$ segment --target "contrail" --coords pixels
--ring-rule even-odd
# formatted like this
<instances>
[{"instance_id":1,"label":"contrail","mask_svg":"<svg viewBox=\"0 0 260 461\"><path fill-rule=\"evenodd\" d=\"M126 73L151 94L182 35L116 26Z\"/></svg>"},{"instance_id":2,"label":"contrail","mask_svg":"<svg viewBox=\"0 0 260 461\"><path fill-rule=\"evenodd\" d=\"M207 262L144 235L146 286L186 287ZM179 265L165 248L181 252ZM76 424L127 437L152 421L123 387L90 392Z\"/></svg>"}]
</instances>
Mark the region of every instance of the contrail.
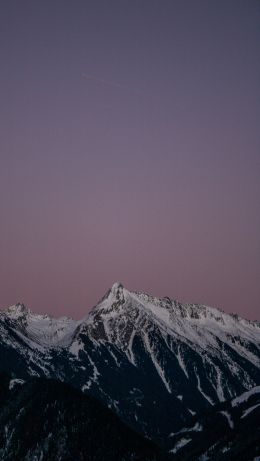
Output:
<instances>
[{"instance_id":1,"label":"contrail","mask_svg":"<svg viewBox=\"0 0 260 461\"><path fill-rule=\"evenodd\" d=\"M91 74L86 73L82 73L81 76L86 79L94 81L103 85L109 86L133 92L137 94L143 94L143 92L134 88L130 87L119 82L107 80L108 79L101 78Z\"/></svg>"}]
</instances>

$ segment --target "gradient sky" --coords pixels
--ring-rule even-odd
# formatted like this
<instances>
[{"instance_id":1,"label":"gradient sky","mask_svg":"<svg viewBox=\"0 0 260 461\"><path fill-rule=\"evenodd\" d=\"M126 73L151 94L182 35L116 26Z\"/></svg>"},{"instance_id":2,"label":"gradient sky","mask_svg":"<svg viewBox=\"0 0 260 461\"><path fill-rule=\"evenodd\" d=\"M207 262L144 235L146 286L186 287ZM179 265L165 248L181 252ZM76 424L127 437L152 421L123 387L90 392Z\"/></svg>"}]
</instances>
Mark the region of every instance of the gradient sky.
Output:
<instances>
[{"instance_id":1,"label":"gradient sky","mask_svg":"<svg viewBox=\"0 0 260 461\"><path fill-rule=\"evenodd\" d=\"M22 0L5 0L0 5L0 308L22 301L36 312L83 317L115 280L120 280L128 289L145 291L158 296L169 296L185 301L206 303L251 318L259 318L260 284L260 86L260 2L255 0Z\"/></svg>"}]
</instances>

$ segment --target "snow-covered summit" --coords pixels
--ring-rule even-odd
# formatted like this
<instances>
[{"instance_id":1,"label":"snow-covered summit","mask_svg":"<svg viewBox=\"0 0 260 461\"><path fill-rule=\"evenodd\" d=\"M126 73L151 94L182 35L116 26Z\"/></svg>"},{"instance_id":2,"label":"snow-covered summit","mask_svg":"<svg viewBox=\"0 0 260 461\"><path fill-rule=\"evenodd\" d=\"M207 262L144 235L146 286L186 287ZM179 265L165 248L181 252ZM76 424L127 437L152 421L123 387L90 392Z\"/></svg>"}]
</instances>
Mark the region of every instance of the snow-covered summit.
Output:
<instances>
[{"instance_id":1,"label":"snow-covered summit","mask_svg":"<svg viewBox=\"0 0 260 461\"><path fill-rule=\"evenodd\" d=\"M259 322L248 321L235 315L225 313L219 309L197 304L183 304L176 300L168 297L160 298L152 296L143 292L128 291L121 282L115 282L98 304L90 311L84 319L77 321L67 317L53 318L46 314L35 314L23 304L19 303L0 312L0 318L6 318L13 322L17 323L18 329L29 338L44 346L58 346L71 343L80 332L88 330L88 334L96 340L100 339L129 347L138 331L144 337L152 327L158 328L163 336L168 335L172 337L179 338L184 342L200 349L209 347L217 349L219 340L229 344L233 348L238 347L240 352L248 358L248 354L259 363L254 356L254 352L250 350L245 353L246 343L250 341L260 343L260 331Z\"/></svg>"},{"instance_id":2,"label":"snow-covered summit","mask_svg":"<svg viewBox=\"0 0 260 461\"><path fill-rule=\"evenodd\" d=\"M16 367L20 378L30 375L54 377L71 383L83 391L92 393L120 414L122 418L136 429L151 435L156 431L153 421L159 421L158 433L165 434L169 428L169 420L173 425L172 430L178 430L189 417L210 407L216 403L233 398L255 386L260 386L260 330L258 322L251 322L207 306L195 304L184 304L174 299L154 297L144 293L127 290L120 282L116 282L86 317L79 321L66 318L54 319L46 315L34 314L20 304L0 313L0 350L1 358L9 357L2 366L8 371Z\"/></svg>"},{"instance_id":3,"label":"snow-covered summit","mask_svg":"<svg viewBox=\"0 0 260 461\"><path fill-rule=\"evenodd\" d=\"M228 339L228 336L243 337L249 340L259 341L260 330L258 322L249 321L232 314L228 314L219 309L203 305L186 303L186 305L168 297L160 298L141 292L132 292L127 290L120 282L116 282L101 300L88 315L85 320L89 324L93 324L94 328L100 320L105 326L108 334L110 329L114 336L118 330L116 323L120 324L120 331L122 331L122 324L130 323L131 329L138 330L144 326L144 323L151 322L156 325L166 334L180 335L189 342L194 343L202 347L206 345L217 346L216 338Z\"/></svg>"},{"instance_id":4,"label":"snow-covered summit","mask_svg":"<svg viewBox=\"0 0 260 461\"><path fill-rule=\"evenodd\" d=\"M0 318L10 322L10 326L17 331L20 336L23 337L25 342L30 343L32 348L34 343L35 346L50 347L64 345L71 341L74 333L77 327L80 322L74 320L68 317L54 318L46 314L40 314L34 313L22 303L18 303L15 305L11 306L4 310L0 311Z\"/></svg>"},{"instance_id":5,"label":"snow-covered summit","mask_svg":"<svg viewBox=\"0 0 260 461\"><path fill-rule=\"evenodd\" d=\"M112 286L109 293L108 298L109 301L113 303L118 303L118 302L122 304L124 303L129 294L129 291L124 287L122 283L118 282L115 282Z\"/></svg>"},{"instance_id":6,"label":"snow-covered summit","mask_svg":"<svg viewBox=\"0 0 260 461\"><path fill-rule=\"evenodd\" d=\"M23 303L17 303L17 304L10 306L2 312L2 314L4 314L10 318L14 319L18 319L23 318L30 314L32 314L31 313L30 309L26 307Z\"/></svg>"},{"instance_id":7,"label":"snow-covered summit","mask_svg":"<svg viewBox=\"0 0 260 461\"><path fill-rule=\"evenodd\" d=\"M116 281L112 286L106 293L103 297L93 309L87 316L86 319L90 316L97 311L100 313L106 314L111 313L113 316L113 312L119 313L120 309L126 302L130 295L130 292L124 287L122 283Z\"/></svg>"},{"instance_id":8,"label":"snow-covered summit","mask_svg":"<svg viewBox=\"0 0 260 461\"><path fill-rule=\"evenodd\" d=\"M111 288L111 292L117 294L118 292L122 292L124 289L124 287L122 283L117 281L117 282L114 283Z\"/></svg>"}]
</instances>

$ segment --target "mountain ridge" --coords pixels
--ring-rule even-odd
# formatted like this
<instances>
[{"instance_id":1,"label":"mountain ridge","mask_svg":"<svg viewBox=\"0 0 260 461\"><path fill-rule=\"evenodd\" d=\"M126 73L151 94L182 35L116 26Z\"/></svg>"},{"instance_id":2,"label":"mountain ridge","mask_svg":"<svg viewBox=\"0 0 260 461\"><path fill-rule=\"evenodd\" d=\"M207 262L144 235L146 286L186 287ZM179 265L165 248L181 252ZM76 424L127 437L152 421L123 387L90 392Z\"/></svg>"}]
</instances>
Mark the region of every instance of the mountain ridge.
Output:
<instances>
[{"instance_id":1,"label":"mountain ridge","mask_svg":"<svg viewBox=\"0 0 260 461\"><path fill-rule=\"evenodd\" d=\"M174 305L176 309L181 307L182 314L185 315L185 309L190 315L198 318L198 312L204 313L209 312L214 313L216 320L222 321L221 317L229 317L235 320L245 322L249 324L258 326L260 329L260 321L248 319L235 313L228 313L217 307L212 307L205 304L193 303L185 303L181 302L175 298L171 298L167 296L163 297L156 297L142 291L128 291L121 282L115 282L110 289L107 290L105 294L88 312L85 316L77 320L70 316L62 316L58 317L45 313L36 313L29 308L22 302L17 302L16 304L0 309L0 315L6 314L9 318L17 319L28 316L32 316L41 319L49 319L53 321L68 320L75 322L77 325L87 320L93 311L100 308L100 305L111 296L114 301L111 305L111 310L117 305L123 304L124 296L131 296L137 298L142 304L142 300L146 302L150 302L154 304L158 307L170 306ZM121 301L119 300L119 296L121 296Z\"/></svg>"},{"instance_id":2,"label":"mountain ridge","mask_svg":"<svg viewBox=\"0 0 260 461\"><path fill-rule=\"evenodd\" d=\"M182 427L192 416L210 408L219 402L230 399L255 386L260 384L260 332L259 323L241 318L207 306L195 304L184 304L169 298L157 298L141 292L130 292L117 281L90 312L80 322L67 318L54 319L49 316L32 313L20 306L0 313L0 351L3 369L7 372L14 372L20 377L35 376L59 379L99 399L118 414L122 420L139 432L155 439L166 439L169 433Z\"/></svg>"}]
</instances>

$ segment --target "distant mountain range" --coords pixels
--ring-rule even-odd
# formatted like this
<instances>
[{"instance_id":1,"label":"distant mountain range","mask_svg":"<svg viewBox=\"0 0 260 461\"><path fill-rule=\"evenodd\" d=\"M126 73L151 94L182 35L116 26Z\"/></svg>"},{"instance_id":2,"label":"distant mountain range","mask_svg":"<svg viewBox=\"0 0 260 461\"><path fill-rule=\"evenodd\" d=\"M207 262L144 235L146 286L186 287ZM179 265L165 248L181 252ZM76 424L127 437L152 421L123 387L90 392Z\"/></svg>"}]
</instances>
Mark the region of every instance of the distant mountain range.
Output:
<instances>
[{"instance_id":1,"label":"distant mountain range","mask_svg":"<svg viewBox=\"0 0 260 461\"><path fill-rule=\"evenodd\" d=\"M125 424L165 449L175 458L193 446L193 438L184 447L184 429L201 423L201 418L210 418L212 422L218 420L221 406L246 391L260 385L260 322L249 321L234 315L229 315L217 309L197 304L184 304L168 298L155 298L144 293L130 292L119 283L115 283L102 299L82 321L76 321L66 318L54 319L46 315L34 314L23 305L18 304L0 312L0 350L1 370L14 379L24 379L27 383L33 376L61 381L100 401L115 413ZM208 451L210 447L203 446L200 440L201 450ZM227 420L222 414L221 419L224 428ZM191 461L199 458L185 457ZM208 421L206 427L211 427ZM200 437L202 431L197 431Z\"/></svg>"}]
</instances>

